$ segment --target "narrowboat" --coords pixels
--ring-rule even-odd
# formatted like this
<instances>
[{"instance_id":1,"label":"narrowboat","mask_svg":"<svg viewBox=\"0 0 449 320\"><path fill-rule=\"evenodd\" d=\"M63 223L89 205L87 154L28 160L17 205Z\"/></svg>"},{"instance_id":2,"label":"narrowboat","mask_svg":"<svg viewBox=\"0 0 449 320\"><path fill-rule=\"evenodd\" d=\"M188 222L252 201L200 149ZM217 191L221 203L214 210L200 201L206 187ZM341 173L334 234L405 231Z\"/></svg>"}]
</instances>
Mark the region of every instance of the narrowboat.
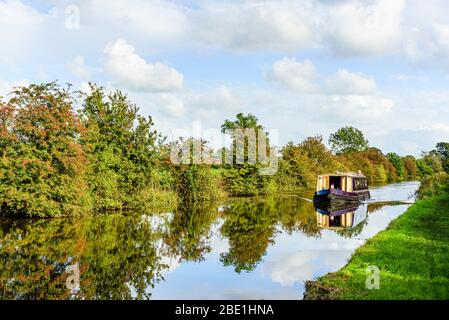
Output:
<instances>
[{"instance_id":1,"label":"narrowboat","mask_svg":"<svg viewBox=\"0 0 449 320\"><path fill-rule=\"evenodd\" d=\"M368 189L368 180L361 172L355 173L351 172L347 173L342 173L338 172L334 174L326 174L318 176L316 191L314 195L314 203L360 203L370 198L370 193Z\"/></svg>"}]
</instances>

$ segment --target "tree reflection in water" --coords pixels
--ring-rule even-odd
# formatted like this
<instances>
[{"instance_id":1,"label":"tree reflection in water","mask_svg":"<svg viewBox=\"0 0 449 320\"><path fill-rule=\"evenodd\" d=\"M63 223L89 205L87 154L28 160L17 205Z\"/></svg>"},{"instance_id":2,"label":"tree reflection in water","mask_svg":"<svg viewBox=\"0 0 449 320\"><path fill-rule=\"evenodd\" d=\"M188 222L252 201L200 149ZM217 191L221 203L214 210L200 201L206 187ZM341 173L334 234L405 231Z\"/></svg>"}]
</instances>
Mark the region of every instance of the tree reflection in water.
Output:
<instances>
[{"instance_id":1,"label":"tree reflection in water","mask_svg":"<svg viewBox=\"0 0 449 320\"><path fill-rule=\"evenodd\" d=\"M166 247L164 253L173 257L179 257L179 262L186 261L192 261L199 262L204 260L204 255L212 250L210 243L212 234L211 227L216 221L219 215L216 203L211 202L194 205L187 203L180 205L181 209L173 215L172 219L168 222L167 231L164 235L164 243Z\"/></svg>"},{"instance_id":2,"label":"tree reflection in water","mask_svg":"<svg viewBox=\"0 0 449 320\"><path fill-rule=\"evenodd\" d=\"M134 297L141 299L150 297L144 291L161 280L160 271L166 267L160 263L156 254L155 241L159 237L140 216L109 215L73 220L58 219L33 222L16 222L2 228L0 252L0 258L2 266L0 273L0 299L130 299ZM66 281L70 275L67 271L68 266L78 265L79 271L79 290L67 290Z\"/></svg>"},{"instance_id":3,"label":"tree reflection in water","mask_svg":"<svg viewBox=\"0 0 449 320\"><path fill-rule=\"evenodd\" d=\"M149 299L154 286L164 279L163 275L171 266L164 262L169 258L177 264L190 261L200 262L206 259L206 254L212 252L212 238L217 237L228 240L229 249L220 255L220 261L225 266L232 266L237 273L253 271L261 262L278 233L301 233L309 237L321 238L322 227L317 221L317 213L313 204L294 196L268 197L230 199L221 207L216 203L203 203L199 205L181 205L181 210L173 214L144 216L137 214L128 215L116 214L81 218L71 220L61 219L34 221L2 221L0 231L0 299ZM71 273L66 271L76 265L79 271L79 288L70 290L65 285ZM338 230L338 234L345 237L353 237L360 233L366 222L362 222L351 228ZM369 207L369 212L380 208Z\"/></svg>"},{"instance_id":4,"label":"tree reflection in water","mask_svg":"<svg viewBox=\"0 0 449 320\"><path fill-rule=\"evenodd\" d=\"M255 198L237 199L230 201L226 207L225 214L225 219L221 229L221 234L228 238L230 247L229 252L221 254L221 261L226 266L233 265L236 272L247 271L253 271L262 260L262 258L266 253L268 245L274 243L275 234L280 230L278 226L285 231L291 233L295 231L300 231L310 236L319 236L319 229L316 223L313 204L306 202L294 197L277 198L271 197L266 198Z\"/></svg>"}]
</instances>

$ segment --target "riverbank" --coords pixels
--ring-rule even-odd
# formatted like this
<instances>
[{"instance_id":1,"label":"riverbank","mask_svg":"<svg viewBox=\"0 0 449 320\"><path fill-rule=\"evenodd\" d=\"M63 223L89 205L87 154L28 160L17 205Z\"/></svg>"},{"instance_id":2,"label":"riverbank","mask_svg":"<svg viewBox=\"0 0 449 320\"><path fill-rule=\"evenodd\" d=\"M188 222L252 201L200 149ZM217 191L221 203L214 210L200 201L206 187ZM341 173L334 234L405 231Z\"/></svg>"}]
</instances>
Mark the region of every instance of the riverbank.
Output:
<instances>
[{"instance_id":1,"label":"riverbank","mask_svg":"<svg viewBox=\"0 0 449 320\"><path fill-rule=\"evenodd\" d=\"M321 299L449 299L449 184L440 188L439 194L428 197L415 203L408 211L392 222L388 228L371 239L363 246L356 251L347 265L337 272L328 274L313 281L306 282L306 291L304 299L314 300ZM366 289L366 282L369 275L367 269L371 266L378 266L380 273L379 289Z\"/></svg>"}]
</instances>

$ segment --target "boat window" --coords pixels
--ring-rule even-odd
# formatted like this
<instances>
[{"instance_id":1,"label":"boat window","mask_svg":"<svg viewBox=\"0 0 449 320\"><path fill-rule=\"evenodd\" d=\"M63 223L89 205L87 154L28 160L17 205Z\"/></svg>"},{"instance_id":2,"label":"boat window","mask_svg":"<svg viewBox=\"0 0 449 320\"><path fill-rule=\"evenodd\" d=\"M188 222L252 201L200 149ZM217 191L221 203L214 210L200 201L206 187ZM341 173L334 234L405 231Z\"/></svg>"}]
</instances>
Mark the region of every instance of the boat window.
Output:
<instances>
[{"instance_id":1,"label":"boat window","mask_svg":"<svg viewBox=\"0 0 449 320\"><path fill-rule=\"evenodd\" d=\"M367 179L354 178L354 190L364 190L368 188L368 186Z\"/></svg>"}]
</instances>

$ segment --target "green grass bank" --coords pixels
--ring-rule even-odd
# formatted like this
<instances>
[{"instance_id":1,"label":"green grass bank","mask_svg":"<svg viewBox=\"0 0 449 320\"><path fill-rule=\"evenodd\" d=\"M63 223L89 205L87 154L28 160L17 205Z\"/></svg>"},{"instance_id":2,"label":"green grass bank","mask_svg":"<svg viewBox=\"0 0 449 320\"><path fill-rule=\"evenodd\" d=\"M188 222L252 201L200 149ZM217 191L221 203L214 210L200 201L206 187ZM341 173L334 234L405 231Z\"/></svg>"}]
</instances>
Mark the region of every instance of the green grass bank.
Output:
<instances>
[{"instance_id":1,"label":"green grass bank","mask_svg":"<svg viewBox=\"0 0 449 320\"><path fill-rule=\"evenodd\" d=\"M446 176L443 180L441 176L428 181L424 181L420 193L423 198L410 207L405 213L393 221L386 230L379 233L356 251L346 266L334 273L330 273L313 281L306 282L306 292L304 298L309 300L322 299L366 299L370 300L383 299L403 300L414 299L449 299L449 184ZM367 289L365 284L370 273L366 270L370 266L377 266L380 271L379 289ZM437 189L434 181L440 182Z\"/></svg>"}]
</instances>

